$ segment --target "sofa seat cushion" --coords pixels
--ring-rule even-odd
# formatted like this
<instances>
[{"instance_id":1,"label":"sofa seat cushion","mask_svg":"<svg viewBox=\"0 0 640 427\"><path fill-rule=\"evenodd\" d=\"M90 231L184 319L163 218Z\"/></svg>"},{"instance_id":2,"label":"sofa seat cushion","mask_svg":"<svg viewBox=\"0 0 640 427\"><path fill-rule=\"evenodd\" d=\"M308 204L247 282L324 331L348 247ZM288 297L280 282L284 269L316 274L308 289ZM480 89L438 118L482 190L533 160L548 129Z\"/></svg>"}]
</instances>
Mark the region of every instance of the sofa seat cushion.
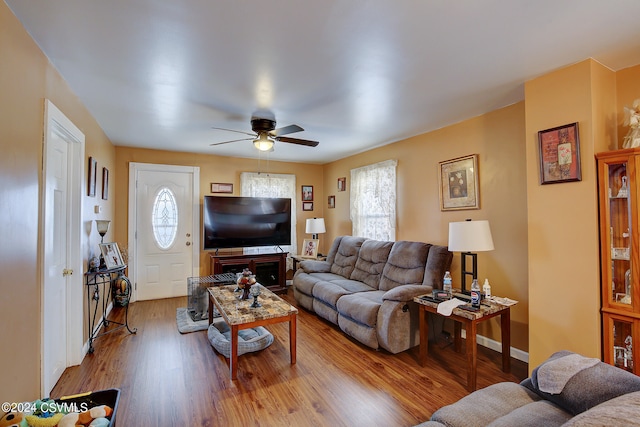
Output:
<instances>
[{"instance_id":1,"label":"sofa seat cushion","mask_svg":"<svg viewBox=\"0 0 640 427\"><path fill-rule=\"evenodd\" d=\"M585 427L608 426L619 426L640 427L640 392L633 392L615 398L602 403L574 417L563 425L563 427Z\"/></svg>"},{"instance_id":2,"label":"sofa seat cushion","mask_svg":"<svg viewBox=\"0 0 640 427\"><path fill-rule=\"evenodd\" d=\"M537 394L518 384L509 382L501 382L476 391L464 397L455 403L438 409L431 417L431 421L435 421L451 427L458 427L488 426L496 420L513 412L520 408L542 400ZM528 413L528 417L535 418L536 413ZM511 426L524 425L516 422ZM565 413L568 419L571 415Z\"/></svg>"},{"instance_id":3,"label":"sofa seat cushion","mask_svg":"<svg viewBox=\"0 0 640 427\"><path fill-rule=\"evenodd\" d=\"M376 289L369 286L364 283L355 280L345 279L338 279L336 280L330 280L331 283L339 286L350 293L354 293L367 292L373 291Z\"/></svg>"},{"instance_id":4,"label":"sofa seat cushion","mask_svg":"<svg viewBox=\"0 0 640 427\"><path fill-rule=\"evenodd\" d=\"M389 253L393 246L393 242L371 240L367 240L362 243L354 269L351 274L351 279L362 282L375 289L378 289L379 284L382 272L387 261Z\"/></svg>"},{"instance_id":5,"label":"sofa seat cushion","mask_svg":"<svg viewBox=\"0 0 640 427\"><path fill-rule=\"evenodd\" d=\"M426 263L430 245L419 242L399 241L394 243L389 255L387 262L384 267L380 282L379 289L386 291L401 285L421 285L423 281Z\"/></svg>"},{"instance_id":6,"label":"sofa seat cushion","mask_svg":"<svg viewBox=\"0 0 640 427\"><path fill-rule=\"evenodd\" d=\"M335 310L337 310L336 306L339 298L345 295L353 293L336 284L332 282L320 281L315 284L313 288L313 295L314 299L318 300L327 305L331 307Z\"/></svg>"},{"instance_id":7,"label":"sofa seat cushion","mask_svg":"<svg viewBox=\"0 0 640 427\"><path fill-rule=\"evenodd\" d=\"M363 325L371 327L376 327L378 312L382 303L382 296L385 291L372 291L368 292L363 292L345 295L338 300L337 305L338 314L351 319Z\"/></svg>"}]
</instances>

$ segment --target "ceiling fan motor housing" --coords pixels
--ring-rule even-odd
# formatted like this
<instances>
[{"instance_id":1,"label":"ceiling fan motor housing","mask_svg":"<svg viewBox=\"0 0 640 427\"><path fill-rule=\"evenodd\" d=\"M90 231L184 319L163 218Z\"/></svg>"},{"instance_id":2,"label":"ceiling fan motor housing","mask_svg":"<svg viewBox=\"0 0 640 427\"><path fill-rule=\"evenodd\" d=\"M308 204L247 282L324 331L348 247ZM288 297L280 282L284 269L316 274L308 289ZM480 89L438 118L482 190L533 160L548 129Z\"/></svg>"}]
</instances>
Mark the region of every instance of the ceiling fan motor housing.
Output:
<instances>
[{"instance_id":1,"label":"ceiling fan motor housing","mask_svg":"<svg viewBox=\"0 0 640 427\"><path fill-rule=\"evenodd\" d=\"M252 118L251 122L252 130L256 133L267 132L274 130L276 124L275 120L266 119L260 118Z\"/></svg>"}]
</instances>

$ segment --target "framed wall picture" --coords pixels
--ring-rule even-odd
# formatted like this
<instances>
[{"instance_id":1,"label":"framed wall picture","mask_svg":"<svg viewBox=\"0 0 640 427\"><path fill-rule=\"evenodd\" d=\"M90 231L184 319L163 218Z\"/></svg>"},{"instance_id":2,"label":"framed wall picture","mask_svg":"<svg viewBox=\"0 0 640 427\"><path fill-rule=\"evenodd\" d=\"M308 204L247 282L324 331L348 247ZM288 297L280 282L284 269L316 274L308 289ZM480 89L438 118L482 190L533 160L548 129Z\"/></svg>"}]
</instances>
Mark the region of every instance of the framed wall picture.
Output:
<instances>
[{"instance_id":1,"label":"framed wall picture","mask_svg":"<svg viewBox=\"0 0 640 427\"><path fill-rule=\"evenodd\" d=\"M313 201L313 186L309 185L303 185L302 188L302 201Z\"/></svg>"},{"instance_id":2,"label":"framed wall picture","mask_svg":"<svg viewBox=\"0 0 640 427\"><path fill-rule=\"evenodd\" d=\"M96 175L97 161L93 157L89 157L88 162L88 183L87 188L88 192L88 196L95 197L96 185Z\"/></svg>"},{"instance_id":3,"label":"framed wall picture","mask_svg":"<svg viewBox=\"0 0 640 427\"><path fill-rule=\"evenodd\" d=\"M340 177L342 178L338 178L338 191L345 191L346 189L346 177Z\"/></svg>"},{"instance_id":4,"label":"framed wall picture","mask_svg":"<svg viewBox=\"0 0 640 427\"><path fill-rule=\"evenodd\" d=\"M328 208L332 209L335 208L335 195L330 195L332 196L328 196Z\"/></svg>"},{"instance_id":5,"label":"framed wall picture","mask_svg":"<svg viewBox=\"0 0 640 427\"><path fill-rule=\"evenodd\" d=\"M100 247L101 253L105 261L107 269L113 269L111 268L121 267L125 265L120 251L117 243L113 242L108 243L99 243Z\"/></svg>"},{"instance_id":6,"label":"framed wall picture","mask_svg":"<svg viewBox=\"0 0 640 427\"><path fill-rule=\"evenodd\" d=\"M229 193L229 194L233 193L233 184L231 183L211 183L211 193Z\"/></svg>"},{"instance_id":7,"label":"framed wall picture","mask_svg":"<svg viewBox=\"0 0 640 427\"><path fill-rule=\"evenodd\" d=\"M478 168L478 154L467 156L445 161L439 163L440 167L440 172L439 176L441 207L441 211L456 210L479 209L479 191Z\"/></svg>"},{"instance_id":8,"label":"framed wall picture","mask_svg":"<svg viewBox=\"0 0 640 427\"><path fill-rule=\"evenodd\" d=\"M313 211L313 202L303 202L302 205L302 210L305 211Z\"/></svg>"},{"instance_id":9,"label":"framed wall picture","mask_svg":"<svg viewBox=\"0 0 640 427\"><path fill-rule=\"evenodd\" d=\"M104 200L108 200L108 194L109 176L109 172L107 168L103 167L102 174L102 199Z\"/></svg>"},{"instance_id":10,"label":"framed wall picture","mask_svg":"<svg viewBox=\"0 0 640 427\"><path fill-rule=\"evenodd\" d=\"M540 184L547 184L577 181L581 180L580 146L579 141L578 122L549 129L538 132L540 163Z\"/></svg>"},{"instance_id":11,"label":"framed wall picture","mask_svg":"<svg viewBox=\"0 0 640 427\"><path fill-rule=\"evenodd\" d=\"M301 256L305 258L317 258L318 244L319 240L317 239L304 239L303 244L303 248Z\"/></svg>"}]
</instances>

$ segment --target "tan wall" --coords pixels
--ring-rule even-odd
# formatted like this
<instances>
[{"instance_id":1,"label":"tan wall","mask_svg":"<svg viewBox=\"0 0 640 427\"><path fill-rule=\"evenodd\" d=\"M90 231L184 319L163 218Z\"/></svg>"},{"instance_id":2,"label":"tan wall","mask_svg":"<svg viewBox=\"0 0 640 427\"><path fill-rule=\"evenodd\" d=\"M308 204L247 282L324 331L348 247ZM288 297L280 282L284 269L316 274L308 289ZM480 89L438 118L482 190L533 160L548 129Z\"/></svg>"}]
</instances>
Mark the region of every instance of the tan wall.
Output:
<instances>
[{"instance_id":1,"label":"tan wall","mask_svg":"<svg viewBox=\"0 0 640 427\"><path fill-rule=\"evenodd\" d=\"M0 353L0 401L15 402L40 398L41 318L42 309L38 226L39 222L44 99L48 97L86 136L85 155L97 157L99 167L113 168L116 152L95 121L48 61L4 2L0 2L0 116L0 174L2 185L0 192L0 205L3 209L3 223L0 229L0 289L1 337L4 344ZM88 230L88 223L96 217L93 213L93 205L102 204L105 217L112 216L113 202L85 196L83 200L83 230ZM86 262L91 251L97 248L98 237L94 226L92 233L84 232L82 253ZM82 280L82 271L73 275L73 280Z\"/></svg>"},{"instance_id":2,"label":"tan wall","mask_svg":"<svg viewBox=\"0 0 640 427\"><path fill-rule=\"evenodd\" d=\"M413 240L445 245L448 241L448 223L468 219L489 219L496 250L478 254L479 277L482 282L488 276L494 294L509 297L521 301L512 309L512 347L528 351L527 220L524 121L524 103L517 104L432 132L411 138L325 165L324 170L325 196L336 195L336 209L325 209L328 230L323 239L330 242L338 235L351 234L351 224L349 217L350 169L389 159L397 159L397 240ZM479 154L480 210L451 211L442 212L440 208L438 178L439 162L472 154ZM479 333L500 342L500 330L498 321L480 325ZM460 285L460 255L455 253L452 269L455 287ZM337 192L338 177L347 177L347 192Z\"/></svg>"},{"instance_id":3,"label":"tan wall","mask_svg":"<svg viewBox=\"0 0 640 427\"><path fill-rule=\"evenodd\" d=\"M526 112L528 224L529 246L529 290L530 312L529 318L530 350L529 367L535 367L555 351L567 349L593 357L600 357L599 239L598 234L597 181L594 154L607 148L615 138L615 74L590 59L527 82L525 86ZM582 181L547 185L539 185L539 158L537 136L538 131L578 121L581 148Z\"/></svg>"},{"instance_id":4,"label":"tan wall","mask_svg":"<svg viewBox=\"0 0 640 427\"><path fill-rule=\"evenodd\" d=\"M301 185L314 185L315 200L322 200L322 166L296 163L269 161L247 158L234 158L218 156L124 147L117 147L117 160L116 173L119 178L115 189L117 212L116 221L118 225L116 232L116 239L125 248L128 244L127 228L128 216L128 189L129 181L128 177L129 165L132 162L177 165L196 166L200 168L200 199L201 203L204 195L212 194L210 190L212 182L233 183L234 196L240 196L240 172L264 172L290 174L296 175L297 237L300 246L304 238L311 238L305 232L306 218L321 217L323 205L319 202L314 202L314 211L302 211L301 192ZM200 266L200 275L206 275L211 274L209 266L209 251L201 251ZM247 145L248 153L256 151L252 146ZM321 242L320 251L323 251Z\"/></svg>"}]
</instances>

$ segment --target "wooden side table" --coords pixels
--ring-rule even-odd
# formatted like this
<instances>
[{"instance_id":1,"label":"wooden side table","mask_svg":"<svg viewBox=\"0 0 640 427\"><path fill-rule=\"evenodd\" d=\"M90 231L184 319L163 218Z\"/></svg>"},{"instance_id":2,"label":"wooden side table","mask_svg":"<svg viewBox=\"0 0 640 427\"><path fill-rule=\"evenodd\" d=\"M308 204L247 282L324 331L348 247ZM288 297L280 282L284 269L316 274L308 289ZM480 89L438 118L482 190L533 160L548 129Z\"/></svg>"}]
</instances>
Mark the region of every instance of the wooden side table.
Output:
<instances>
[{"instance_id":1,"label":"wooden side table","mask_svg":"<svg viewBox=\"0 0 640 427\"><path fill-rule=\"evenodd\" d=\"M502 361L502 370L506 373L510 373L510 307L492 302L485 302L477 312L468 311L460 308L455 308L450 316L442 316L454 320L454 347L457 352L461 352L461 328L463 324L466 331L467 381L467 390L472 391L476 390L477 371L477 324L499 315L501 319ZM441 316L437 311L438 303L423 299L419 296L414 298L414 302L419 303L420 341L419 361L422 367L426 365L428 354L428 312Z\"/></svg>"}]
</instances>

